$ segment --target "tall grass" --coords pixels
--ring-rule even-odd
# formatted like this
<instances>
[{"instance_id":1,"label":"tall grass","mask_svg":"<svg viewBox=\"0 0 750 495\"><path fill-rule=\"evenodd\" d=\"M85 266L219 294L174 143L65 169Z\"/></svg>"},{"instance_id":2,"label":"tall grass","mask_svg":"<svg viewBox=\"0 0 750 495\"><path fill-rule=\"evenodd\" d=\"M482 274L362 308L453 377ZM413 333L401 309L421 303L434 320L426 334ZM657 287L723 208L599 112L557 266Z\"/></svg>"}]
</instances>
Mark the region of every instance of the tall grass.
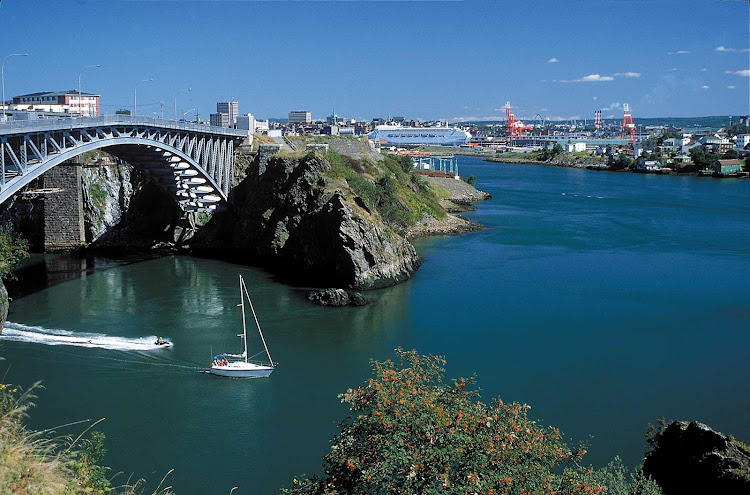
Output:
<instances>
[{"instance_id":1,"label":"tall grass","mask_svg":"<svg viewBox=\"0 0 750 495\"><path fill-rule=\"evenodd\" d=\"M144 495L144 481L128 482L120 486L112 486L112 480L105 477L109 469L97 464L105 452L103 445L104 435L98 432L88 433L99 421L95 422L74 438L69 436L57 437L53 430L33 431L26 428L23 421L34 404L34 391L41 387L38 382L24 392L14 385L0 383L0 494L49 495ZM171 486L163 486L170 470L151 495L172 495Z\"/></svg>"}]
</instances>

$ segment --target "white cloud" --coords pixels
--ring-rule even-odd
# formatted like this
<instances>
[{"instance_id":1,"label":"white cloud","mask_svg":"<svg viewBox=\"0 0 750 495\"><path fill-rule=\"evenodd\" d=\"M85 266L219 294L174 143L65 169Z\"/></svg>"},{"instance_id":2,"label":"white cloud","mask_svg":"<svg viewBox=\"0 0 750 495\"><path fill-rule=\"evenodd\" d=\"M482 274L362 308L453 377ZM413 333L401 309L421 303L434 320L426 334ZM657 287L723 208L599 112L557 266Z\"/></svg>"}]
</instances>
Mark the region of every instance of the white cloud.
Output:
<instances>
[{"instance_id":1,"label":"white cloud","mask_svg":"<svg viewBox=\"0 0 750 495\"><path fill-rule=\"evenodd\" d=\"M746 77L750 77L750 69L742 69L744 70L732 71L728 71L730 70L724 71L728 74L733 74Z\"/></svg>"},{"instance_id":2,"label":"white cloud","mask_svg":"<svg viewBox=\"0 0 750 495\"><path fill-rule=\"evenodd\" d=\"M557 80L557 82L569 83L586 82L604 82L613 81L615 77L609 76L604 76L597 74L590 74L578 79L570 80Z\"/></svg>"},{"instance_id":3,"label":"white cloud","mask_svg":"<svg viewBox=\"0 0 750 495\"><path fill-rule=\"evenodd\" d=\"M679 50L672 52L668 52L669 55L685 55L690 53L690 51L688 50Z\"/></svg>"},{"instance_id":4,"label":"white cloud","mask_svg":"<svg viewBox=\"0 0 750 495\"><path fill-rule=\"evenodd\" d=\"M738 53L750 52L750 48L740 48L742 49L734 48L729 48L722 46L718 46L715 50L715 51L722 52L740 52Z\"/></svg>"},{"instance_id":5,"label":"white cloud","mask_svg":"<svg viewBox=\"0 0 750 495\"><path fill-rule=\"evenodd\" d=\"M734 85L731 85L727 86L727 89L735 89L735 86Z\"/></svg>"},{"instance_id":6,"label":"white cloud","mask_svg":"<svg viewBox=\"0 0 750 495\"><path fill-rule=\"evenodd\" d=\"M600 109L603 111L605 111L618 110L622 108L622 105L618 102L613 102L607 107Z\"/></svg>"},{"instance_id":7,"label":"white cloud","mask_svg":"<svg viewBox=\"0 0 750 495\"><path fill-rule=\"evenodd\" d=\"M616 77L633 78L637 78L641 76L641 73L635 72L625 72L623 73L615 73L611 75L601 75L597 73L587 75L582 77L578 79L567 79L553 80L553 82L569 83L590 82L608 82L613 81Z\"/></svg>"},{"instance_id":8,"label":"white cloud","mask_svg":"<svg viewBox=\"0 0 750 495\"><path fill-rule=\"evenodd\" d=\"M626 72L624 73L616 73L612 75L615 77L619 77L636 78L640 77L641 74L636 72Z\"/></svg>"},{"instance_id":9,"label":"white cloud","mask_svg":"<svg viewBox=\"0 0 750 495\"><path fill-rule=\"evenodd\" d=\"M557 58L553 57L548 60L548 63L556 63L560 61Z\"/></svg>"},{"instance_id":10,"label":"white cloud","mask_svg":"<svg viewBox=\"0 0 750 495\"><path fill-rule=\"evenodd\" d=\"M701 89L705 90L709 89L709 86L708 85L704 85L700 87L702 88Z\"/></svg>"},{"instance_id":11,"label":"white cloud","mask_svg":"<svg viewBox=\"0 0 750 495\"><path fill-rule=\"evenodd\" d=\"M702 67L701 72L705 72L709 69L706 68L703 68Z\"/></svg>"}]
</instances>

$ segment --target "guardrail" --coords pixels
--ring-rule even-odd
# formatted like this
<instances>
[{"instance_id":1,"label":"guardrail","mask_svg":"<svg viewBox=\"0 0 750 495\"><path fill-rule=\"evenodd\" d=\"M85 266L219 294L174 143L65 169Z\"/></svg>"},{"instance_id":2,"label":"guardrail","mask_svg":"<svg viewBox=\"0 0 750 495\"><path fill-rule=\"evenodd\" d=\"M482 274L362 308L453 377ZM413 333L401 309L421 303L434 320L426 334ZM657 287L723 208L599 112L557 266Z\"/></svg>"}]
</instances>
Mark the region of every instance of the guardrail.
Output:
<instances>
[{"instance_id":1,"label":"guardrail","mask_svg":"<svg viewBox=\"0 0 750 495\"><path fill-rule=\"evenodd\" d=\"M139 125L179 130L228 135L239 137L247 137L247 131L238 129L219 127L195 123L145 117L124 115L103 115L95 117L69 117L57 118L53 117L24 120L9 119L4 121L0 120L0 135L27 132L61 130L113 125Z\"/></svg>"}]
</instances>

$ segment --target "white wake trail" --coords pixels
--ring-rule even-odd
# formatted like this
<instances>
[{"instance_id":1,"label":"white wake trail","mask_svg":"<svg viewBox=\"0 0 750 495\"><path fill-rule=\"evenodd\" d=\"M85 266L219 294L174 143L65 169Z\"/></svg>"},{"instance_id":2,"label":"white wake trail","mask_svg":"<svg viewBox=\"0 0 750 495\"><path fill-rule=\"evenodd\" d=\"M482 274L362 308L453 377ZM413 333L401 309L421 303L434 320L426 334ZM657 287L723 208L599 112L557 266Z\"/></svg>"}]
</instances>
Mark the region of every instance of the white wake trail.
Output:
<instances>
[{"instance_id":1,"label":"white wake trail","mask_svg":"<svg viewBox=\"0 0 750 495\"><path fill-rule=\"evenodd\" d=\"M157 336L149 336L137 338L116 337L98 333L81 333L58 329L50 329L39 326L31 326L10 322L6 322L0 336L0 340L35 343L55 346L59 345L129 351L144 351L160 349L163 347L154 345Z\"/></svg>"}]
</instances>

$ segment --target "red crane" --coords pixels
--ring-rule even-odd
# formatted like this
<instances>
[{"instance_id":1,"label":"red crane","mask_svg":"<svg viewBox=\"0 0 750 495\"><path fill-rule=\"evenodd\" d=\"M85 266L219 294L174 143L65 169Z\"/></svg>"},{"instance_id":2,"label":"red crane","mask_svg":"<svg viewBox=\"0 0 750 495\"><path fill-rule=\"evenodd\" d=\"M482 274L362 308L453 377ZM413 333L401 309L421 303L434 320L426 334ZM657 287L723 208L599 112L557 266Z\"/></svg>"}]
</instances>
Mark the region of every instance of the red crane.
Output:
<instances>
[{"instance_id":1,"label":"red crane","mask_svg":"<svg viewBox=\"0 0 750 495\"><path fill-rule=\"evenodd\" d=\"M629 105L626 103L623 104L624 113L621 131L621 139L625 139L626 129L629 134L628 144L634 144L636 140L635 137L635 126L633 122L632 117L629 110Z\"/></svg>"},{"instance_id":2,"label":"red crane","mask_svg":"<svg viewBox=\"0 0 750 495\"><path fill-rule=\"evenodd\" d=\"M518 120L512 112L510 102L506 102L505 108L506 108L507 129L506 133L511 142L516 139L523 138L525 131L533 129L533 126L525 125L522 121Z\"/></svg>"}]
</instances>

